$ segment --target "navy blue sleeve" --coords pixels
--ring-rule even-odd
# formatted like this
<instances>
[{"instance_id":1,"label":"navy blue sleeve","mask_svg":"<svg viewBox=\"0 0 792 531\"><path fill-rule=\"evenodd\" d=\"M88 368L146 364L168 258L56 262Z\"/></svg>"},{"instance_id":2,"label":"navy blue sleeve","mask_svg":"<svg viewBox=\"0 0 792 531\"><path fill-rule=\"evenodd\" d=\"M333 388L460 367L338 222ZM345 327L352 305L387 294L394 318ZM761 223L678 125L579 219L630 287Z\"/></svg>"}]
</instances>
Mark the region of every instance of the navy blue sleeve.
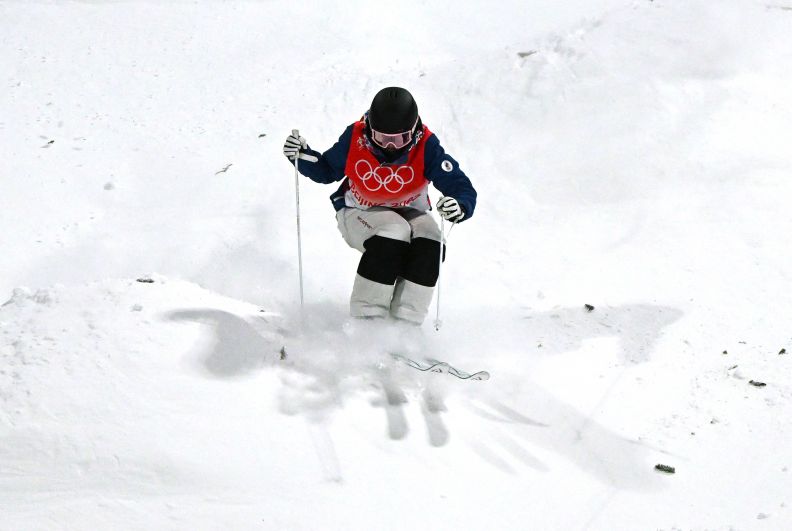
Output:
<instances>
[{"instance_id":1,"label":"navy blue sleeve","mask_svg":"<svg viewBox=\"0 0 792 531\"><path fill-rule=\"evenodd\" d=\"M443 195L453 197L459 202L465 213L464 221L472 217L475 209L477 194L470 180L460 168L458 162L444 151L436 135L432 134L426 141L424 163L426 176Z\"/></svg>"},{"instance_id":2,"label":"navy blue sleeve","mask_svg":"<svg viewBox=\"0 0 792 531\"><path fill-rule=\"evenodd\" d=\"M299 172L305 176L318 183L327 184L343 180L346 161L351 141L353 125L349 125L334 145L322 154L310 148L302 151L317 158L316 162L308 161L300 158L299 163Z\"/></svg>"}]
</instances>

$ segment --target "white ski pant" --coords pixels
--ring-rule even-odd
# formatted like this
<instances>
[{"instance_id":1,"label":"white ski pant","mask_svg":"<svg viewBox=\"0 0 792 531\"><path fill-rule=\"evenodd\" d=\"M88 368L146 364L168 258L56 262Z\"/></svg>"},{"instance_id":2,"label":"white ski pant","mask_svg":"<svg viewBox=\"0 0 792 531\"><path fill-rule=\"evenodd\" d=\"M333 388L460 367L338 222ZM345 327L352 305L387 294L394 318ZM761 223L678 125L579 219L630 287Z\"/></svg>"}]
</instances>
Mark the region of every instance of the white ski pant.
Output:
<instances>
[{"instance_id":1,"label":"white ski pant","mask_svg":"<svg viewBox=\"0 0 792 531\"><path fill-rule=\"evenodd\" d=\"M365 210L348 207L337 212L338 228L348 245L364 254L354 282L350 303L351 316L356 317L384 317L388 315L418 324L422 323L428 312L434 289L436 273L412 275L417 281L404 279L401 273L394 275L380 275L381 271L389 268L391 263L401 259L402 255L420 254L413 262L420 262L419 268L428 269L439 267L439 244L441 237L440 228L429 213L410 208L395 209L384 207L375 207ZM378 253L378 262L371 264L372 260L366 260L366 253Z\"/></svg>"}]
</instances>

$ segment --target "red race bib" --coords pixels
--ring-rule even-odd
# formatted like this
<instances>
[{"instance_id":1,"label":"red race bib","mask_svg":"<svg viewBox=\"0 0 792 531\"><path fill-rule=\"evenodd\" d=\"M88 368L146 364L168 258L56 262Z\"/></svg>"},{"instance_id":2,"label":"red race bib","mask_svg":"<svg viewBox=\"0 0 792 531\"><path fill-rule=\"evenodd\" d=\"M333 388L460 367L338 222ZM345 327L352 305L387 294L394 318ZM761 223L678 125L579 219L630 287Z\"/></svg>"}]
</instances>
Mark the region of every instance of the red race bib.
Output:
<instances>
[{"instance_id":1,"label":"red race bib","mask_svg":"<svg viewBox=\"0 0 792 531\"><path fill-rule=\"evenodd\" d=\"M429 183L424 174L424 159L425 143L431 132L424 126L417 144L408 152L407 163L390 165L379 162L370 150L364 137L365 123L361 120L354 125L350 147L345 168L345 174L349 180L350 190L357 200L364 206L401 206L407 204L419 196Z\"/></svg>"}]
</instances>

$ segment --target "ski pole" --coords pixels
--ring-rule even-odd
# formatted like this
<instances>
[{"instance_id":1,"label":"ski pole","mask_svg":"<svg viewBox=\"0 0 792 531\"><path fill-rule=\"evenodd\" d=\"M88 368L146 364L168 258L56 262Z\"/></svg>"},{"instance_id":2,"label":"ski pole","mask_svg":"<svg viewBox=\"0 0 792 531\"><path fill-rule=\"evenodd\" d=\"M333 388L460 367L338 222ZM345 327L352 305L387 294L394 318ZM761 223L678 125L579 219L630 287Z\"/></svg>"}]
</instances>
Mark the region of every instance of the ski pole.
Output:
<instances>
[{"instance_id":1,"label":"ski pole","mask_svg":"<svg viewBox=\"0 0 792 531\"><path fill-rule=\"evenodd\" d=\"M437 286L436 313L436 317L434 322L435 330L439 331L442 325L442 321L440 319L441 286L443 258L444 234L444 219L441 214L440 219L440 232L441 234L440 243L438 275Z\"/></svg>"},{"instance_id":2,"label":"ski pole","mask_svg":"<svg viewBox=\"0 0 792 531\"><path fill-rule=\"evenodd\" d=\"M437 287L436 314L436 318L434 324L436 331L439 331L442 325L440 317L441 287L441 283L443 266L444 244L446 241L446 236L444 230L444 219L441 214L440 225L441 239L440 243L439 260ZM455 222L452 222L452 226L448 233L450 236L450 233L453 229Z\"/></svg>"},{"instance_id":3,"label":"ski pole","mask_svg":"<svg viewBox=\"0 0 792 531\"><path fill-rule=\"evenodd\" d=\"M303 278L301 235L300 212L299 176L299 171L298 167L299 163L299 147L294 162L294 168L296 199L296 219L297 233L298 255L299 286L300 296L300 304L301 316L304 312L304 301ZM299 138L299 131L295 129L291 131L294 137Z\"/></svg>"}]
</instances>

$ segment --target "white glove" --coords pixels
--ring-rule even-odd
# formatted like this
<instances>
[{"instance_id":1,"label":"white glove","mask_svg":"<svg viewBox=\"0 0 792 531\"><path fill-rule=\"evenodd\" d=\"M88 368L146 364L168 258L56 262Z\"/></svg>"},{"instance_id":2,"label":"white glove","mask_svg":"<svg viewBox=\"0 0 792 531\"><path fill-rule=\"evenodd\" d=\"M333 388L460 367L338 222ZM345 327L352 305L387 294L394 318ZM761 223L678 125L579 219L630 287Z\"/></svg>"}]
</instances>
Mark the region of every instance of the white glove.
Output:
<instances>
[{"instance_id":1,"label":"white glove","mask_svg":"<svg viewBox=\"0 0 792 531\"><path fill-rule=\"evenodd\" d=\"M459 204L457 200L452 197L446 197L441 197L436 204L436 206L440 214L444 219L455 223L460 221L465 217L465 212Z\"/></svg>"},{"instance_id":2,"label":"white glove","mask_svg":"<svg viewBox=\"0 0 792 531\"><path fill-rule=\"evenodd\" d=\"M283 153L292 163L298 157L301 159L313 162L318 161L318 158L302 151L308 149L308 145L306 139L299 135L299 130L295 129L291 133L287 138L283 147Z\"/></svg>"}]
</instances>

